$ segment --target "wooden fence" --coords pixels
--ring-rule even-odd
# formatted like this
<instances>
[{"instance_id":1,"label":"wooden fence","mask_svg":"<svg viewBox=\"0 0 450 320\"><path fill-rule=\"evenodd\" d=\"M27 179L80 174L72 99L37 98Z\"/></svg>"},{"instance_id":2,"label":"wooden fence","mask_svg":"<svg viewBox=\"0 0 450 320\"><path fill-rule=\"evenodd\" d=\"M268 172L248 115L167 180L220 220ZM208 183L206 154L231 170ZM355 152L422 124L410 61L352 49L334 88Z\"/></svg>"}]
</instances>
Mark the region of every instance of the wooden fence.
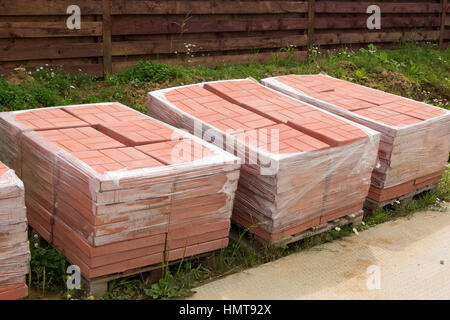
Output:
<instances>
[{"instance_id":1,"label":"wooden fence","mask_svg":"<svg viewBox=\"0 0 450 320\"><path fill-rule=\"evenodd\" d=\"M160 1L130 0L0 0L0 71L5 72L19 66L29 67L43 65L62 66L70 71L80 70L98 75L108 72L116 72L132 65L141 60L154 60L173 63L179 63L188 59L194 63L235 62L272 59L273 53L288 45L297 47L296 55L300 58L305 58L308 46L317 45L326 48L337 46L357 47L370 43L382 45L406 39L422 41L438 41L442 47L448 45L450 38L450 6L447 0L413 1L379 1L375 2L311 0L307 1L261 0L166 0ZM381 29L369 30L365 24L369 16L366 12L368 5L378 5L381 10ZM69 15L66 9L71 5L78 5L81 11L81 29L69 30L66 24Z\"/></svg>"}]
</instances>

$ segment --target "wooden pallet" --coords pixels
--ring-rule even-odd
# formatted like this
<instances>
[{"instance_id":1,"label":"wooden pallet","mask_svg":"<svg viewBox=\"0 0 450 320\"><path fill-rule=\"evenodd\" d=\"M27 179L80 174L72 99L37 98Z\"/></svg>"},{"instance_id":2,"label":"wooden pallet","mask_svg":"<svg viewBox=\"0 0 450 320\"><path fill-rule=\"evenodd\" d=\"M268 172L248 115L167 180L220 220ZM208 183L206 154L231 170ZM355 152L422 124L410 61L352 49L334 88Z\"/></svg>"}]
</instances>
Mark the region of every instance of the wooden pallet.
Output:
<instances>
[{"instance_id":1,"label":"wooden pallet","mask_svg":"<svg viewBox=\"0 0 450 320\"><path fill-rule=\"evenodd\" d=\"M359 225L363 221L364 213L363 209L359 211L314 227L271 243L274 245L278 245L280 246L290 244L315 235L324 233L328 231L337 227L341 227L348 224ZM230 239L236 242L240 241L244 247L255 249L258 250L262 245L268 243L268 241L254 234L250 234L248 231L244 236L241 237L241 233L245 231L239 227L233 227L230 232ZM253 238L256 241L252 241Z\"/></svg>"},{"instance_id":2,"label":"wooden pallet","mask_svg":"<svg viewBox=\"0 0 450 320\"><path fill-rule=\"evenodd\" d=\"M148 285L159 281L163 274L163 267L161 262L157 264L151 265L133 269L118 273L103 276L95 278L87 278L82 275L81 281L83 288L86 292L86 293L95 297L100 297L108 291L108 284L110 281L135 275L143 273ZM201 254L172 261L168 263L169 266L176 265L182 261L186 262L191 260L205 258L213 255L217 250L216 251L208 252Z\"/></svg>"},{"instance_id":3,"label":"wooden pallet","mask_svg":"<svg viewBox=\"0 0 450 320\"><path fill-rule=\"evenodd\" d=\"M142 267L128 270L123 272L112 274L94 278L88 278L82 275L81 276L81 284L86 293L95 297L99 297L108 291L108 283L113 280L131 276L143 273L148 284L151 284L159 281L163 273L163 267L161 262L156 264ZM208 252L172 261L167 264L170 266L175 265L182 261L190 261L196 259L201 259L211 257L220 250L217 250ZM38 235L38 239L34 240L42 247L50 245L37 231L30 227L30 235L34 237L35 233ZM65 258L71 263L69 259Z\"/></svg>"},{"instance_id":4,"label":"wooden pallet","mask_svg":"<svg viewBox=\"0 0 450 320\"><path fill-rule=\"evenodd\" d=\"M128 270L124 272L113 274L91 279L87 278L82 275L81 281L82 285L85 290L87 294L92 295L95 297L100 297L108 291L108 283L113 280L131 276L142 273L146 273L146 279L151 283L157 282L162 276L162 264L160 263L154 265ZM170 266L177 262L172 262L174 263L169 263Z\"/></svg>"},{"instance_id":5,"label":"wooden pallet","mask_svg":"<svg viewBox=\"0 0 450 320\"><path fill-rule=\"evenodd\" d=\"M367 197L364 206L364 210L366 215L371 213L374 209L382 208L388 205L390 205L398 201L403 205L409 204L413 199L413 197L424 192L436 189L438 182L436 182L429 185L416 189L411 192L401 196L391 199L382 201L378 201L368 198Z\"/></svg>"}]
</instances>

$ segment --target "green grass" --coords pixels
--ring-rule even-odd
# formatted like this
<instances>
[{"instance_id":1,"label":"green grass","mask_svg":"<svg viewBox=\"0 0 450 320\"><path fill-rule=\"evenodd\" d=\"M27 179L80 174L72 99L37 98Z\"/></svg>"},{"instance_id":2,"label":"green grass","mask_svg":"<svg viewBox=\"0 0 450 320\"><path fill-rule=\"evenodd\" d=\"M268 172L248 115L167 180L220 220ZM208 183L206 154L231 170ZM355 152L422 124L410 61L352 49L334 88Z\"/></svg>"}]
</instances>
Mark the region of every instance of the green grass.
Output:
<instances>
[{"instance_id":1,"label":"green grass","mask_svg":"<svg viewBox=\"0 0 450 320\"><path fill-rule=\"evenodd\" d=\"M63 71L42 66L30 74L23 73L14 75L6 79L0 76L0 111L9 111L61 105L113 101L121 102L145 113L145 94L149 91L174 86L207 81L252 77L258 80L266 77L293 73L302 74L326 73L332 76L450 109L450 48L441 52L432 44L420 44L406 42L391 50L379 50L373 45L355 52L343 48L323 54L318 46L312 49L306 62L294 59L295 48L287 46L273 55L272 61L265 63L252 63L240 65L221 64L213 67L186 64L177 66L145 61L129 69L102 79L82 74L70 76ZM302 251L323 243L351 235L354 231L352 226L346 226L338 230L332 230L286 246L275 246L267 243L257 252L244 246L242 241L231 241L229 246L208 259L195 259L172 266L165 266L162 280L150 286L143 274L112 281L108 292L102 299L159 299L184 297L192 293L191 289L201 282L269 262L292 253ZM81 290L68 292L64 288L65 267L67 262L57 250L49 246L36 246L35 238L30 238L31 252L31 284L37 299L51 295L56 298L89 299ZM450 201L449 169L436 190L423 194L407 205L397 204L373 212L357 230L361 231L392 219L411 216L415 212L429 208L439 210L441 202ZM288 56L282 59L282 53Z\"/></svg>"},{"instance_id":2,"label":"green grass","mask_svg":"<svg viewBox=\"0 0 450 320\"><path fill-rule=\"evenodd\" d=\"M427 102L448 109L450 105L450 48L444 51L437 50L434 44L401 43L397 48L390 50L379 50L373 45L355 52L342 48L322 54L319 48L313 48L308 59L304 61L296 60L294 54L295 48L287 46L274 54L272 61L265 63L253 63L238 65L221 64L211 67L203 65L191 65L187 63L177 66L147 61L143 61L133 67L102 79L82 74L70 76L60 69L51 69L45 66L38 68L30 74L13 75L13 84L0 76L0 111L8 111L60 105L114 101L119 101L140 111L145 111L145 93L152 90L174 86L215 80L252 77L258 80L266 77L293 73L304 74L324 72L336 77L359 83L418 100ZM281 53L288 53L282 57Z\"/></svg>"}]
</instances>

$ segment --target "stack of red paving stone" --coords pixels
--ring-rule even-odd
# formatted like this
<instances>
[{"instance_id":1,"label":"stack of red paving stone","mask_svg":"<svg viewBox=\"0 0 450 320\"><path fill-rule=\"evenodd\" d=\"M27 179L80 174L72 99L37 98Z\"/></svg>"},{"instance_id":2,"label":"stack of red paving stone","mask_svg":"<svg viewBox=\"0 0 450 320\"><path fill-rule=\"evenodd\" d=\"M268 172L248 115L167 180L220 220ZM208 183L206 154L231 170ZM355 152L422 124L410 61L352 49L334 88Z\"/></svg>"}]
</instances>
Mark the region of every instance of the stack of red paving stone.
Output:
<instances>
[{"instance_id":1,"label":"stack of red paving stone","mask_svg":"<svg viewBox=\"0 0 450 320\"><path fill-rule=\"evenodd\" d=\"M20 160L22 175L26 190L29 224L46 239L62 248L69 261L79 266L84 277L91 278L161 262L164 255L166 260L173 260L225 247L228 243L228 235L233 201L239 175L239 159L194 137L117 103L73 106L2 114L3 123L13 130L1 132L11 141L20 141L19 154L10 153ZM50 121L43 118L57 113L63 121Z\"/></svg>"},{"instance_id":2,"label":"stack of red paving stone","mask_svg":"<svg viewBox=\"0 0 450 320\"><path fill-rule=\"evenodd\" d=\"M373 172L369 199L377 203L391 200L433 184L439 181L447 164L450 145L450 112L427 104L351 83L324 75L287 75L262 80L264 84L300 100L313 104L319 107L369 127L382 133L379 151L379 164Z\"/></svg>"},{"instance_id":3,"label":"stack of red paving stone","mask_svg":"<svg viewBox=\"0 0 450 320\"><path fill-rule=\"evenodd\" d=\"M26 210L24 200L24 187L22 181L18 179L14 172L0 162L0 300L10 300L22 298L28 295L28 289L26 283L25 277L28 272L28 262L30 258L27 228Z\"/></svg>"},{"instance_id":4,"label":"stack of red paving stone","mask_svg":"<svg viewBox=\"0 0 450 320\"><path fill-rule=\"evenodd\" d=\"M246 228L263 238L274 242L283 241L290 236L331 220L360 212L370 184L370 175L376 161L376 152L379 142L379 134L373 131L271 90L251 80L234 80L193 85L150 92L147 103L148 114L173 125L185 129L211 143L240 157L242 161L241 174L232 219L237 224Z\"/></svg>"}]
</instances>

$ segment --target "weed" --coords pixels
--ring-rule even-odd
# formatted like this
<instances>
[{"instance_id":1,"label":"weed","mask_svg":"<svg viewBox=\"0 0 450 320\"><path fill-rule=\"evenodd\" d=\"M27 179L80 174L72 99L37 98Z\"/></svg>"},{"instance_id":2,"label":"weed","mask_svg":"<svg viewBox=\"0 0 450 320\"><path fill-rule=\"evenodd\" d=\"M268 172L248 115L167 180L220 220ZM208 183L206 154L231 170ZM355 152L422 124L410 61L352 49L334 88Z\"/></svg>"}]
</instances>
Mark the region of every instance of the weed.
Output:
<instances>
[{"instance_id":1,"label":"weed","mask_svg":"<svg viewBox=\"0 0 450 320\"><path fill-rule=\"evenodd\" d=\"M141 275L137 276L134 276L117 279L110 281L108 291L101 299L104 300L142 300L147 298L144 292L145 287L144 282Z\"/></svg>"},{"instance_id":2,"label":"weed","mask_svg":"<svg viewBox=\"0 0 450 320\"><path fill-rule=\"evenodd\" d=\"M160 82L172 79L176 76L175 68L169 65L165 64L157 63L149 61L142 61L130 68L111 76L109 76L108 80L114 83L122 83L120 84L138 82L136 83L151 82Z\"/></svg>"},{"instance_id":3,"label":"weed","mask_svg":"<svg viewBox=\"0 0 450 320\"><path fill-rule=\"evenodd\" d=\"M46 290L55 291L65 287L67 262L61 252L59 252L56 248L49 245L39 245L37 234L29 238L31 258L30 263L30 269L27 283L39 288L42 290L42 296L45 296Z\"/></svg>"},{"instance_id":4,"label":"weed","mask_svg":"<svg viewBox=\"0 0 450 320\"><path fill-rule=\"evenodd\" d=\"M358 83L364 83L368 78L367 73L365 68L361 68L356 70L355 71L353 75L355 79Z\"/></svg>"}]
</instances>

